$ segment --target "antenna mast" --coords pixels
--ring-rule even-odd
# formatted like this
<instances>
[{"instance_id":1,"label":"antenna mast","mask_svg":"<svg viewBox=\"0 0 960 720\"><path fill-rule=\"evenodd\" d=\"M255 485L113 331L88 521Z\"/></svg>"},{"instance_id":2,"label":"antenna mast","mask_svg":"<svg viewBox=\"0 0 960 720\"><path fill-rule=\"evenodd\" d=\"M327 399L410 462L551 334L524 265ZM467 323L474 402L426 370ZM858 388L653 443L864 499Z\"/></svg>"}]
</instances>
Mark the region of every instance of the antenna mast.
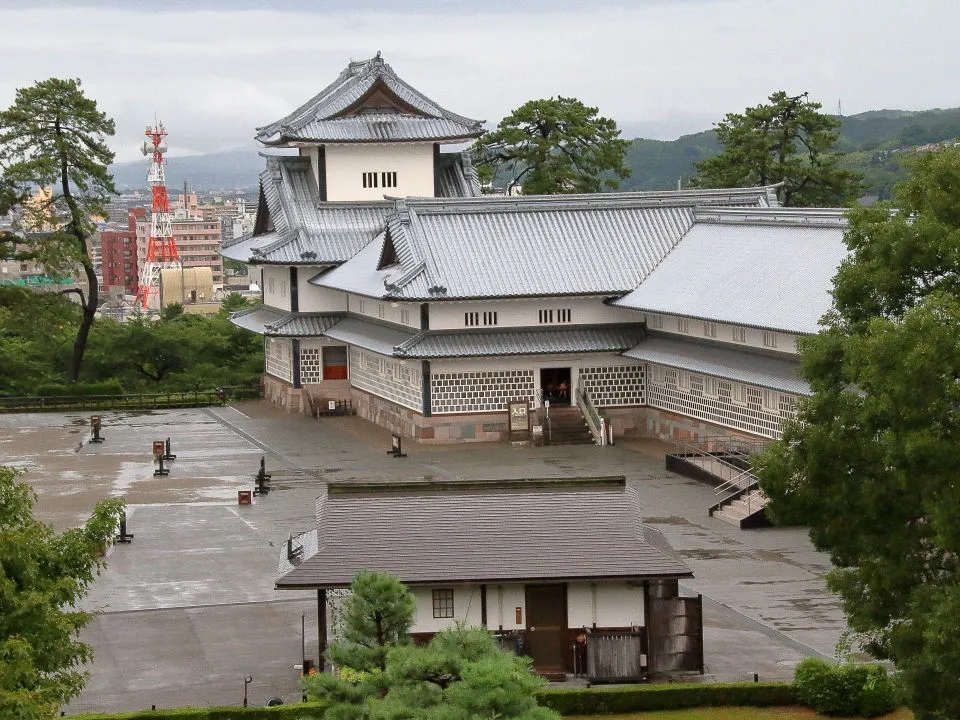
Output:
<instances>
[{"instance_id":1,"label":"antenna mast","mask_svg":"<svg viewBox=\"0 0 960 720\"><path fill-rule=\"evenodd\" d=\"M156 120L154 127L147 126L145 134L151 140L143 142L142 151L144 155L152 155L152 161L147 178L152 191L152 204L151 233L148 243L146 257L141 270L137 295L137 302L144 311L159 304L158 292L160 271L164 269L180 269L181 262L172 231L172 221L170 213L165 179L163 154L168 150L162 139L168 135L162 123Z\"/></svg>"}]
</instances>

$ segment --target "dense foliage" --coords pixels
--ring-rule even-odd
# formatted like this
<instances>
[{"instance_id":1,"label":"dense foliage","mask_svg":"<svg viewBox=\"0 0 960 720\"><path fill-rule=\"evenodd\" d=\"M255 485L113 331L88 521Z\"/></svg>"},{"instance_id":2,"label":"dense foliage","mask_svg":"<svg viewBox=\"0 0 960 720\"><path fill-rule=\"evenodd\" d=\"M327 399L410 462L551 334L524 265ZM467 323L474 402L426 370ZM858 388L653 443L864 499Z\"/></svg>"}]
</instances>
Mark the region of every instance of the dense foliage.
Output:
<instances>
[{"instance_id":1,"label":"dense foliage","mask_svg":"<svg viewBox=\"0 0 960 720\"><path fill-rule=\"evenodd\" d=\"M839 137L833 149L842 153L837 162L837 167L863 176L864 194L890 199L894 186L908 180L910 162L922 151L916 148L931 143L953 142L960 134L960 108L944 110L932 110L915 112L899 111L874 111L840 118ZM685 187L696 171L695 164L718 155L722 150L714 129L666 141L647 139L634 139L628 149L625 163L631 171L631 176L620 185L624 190L662 190L675 188L680 180Z\"/></svg>"},{"instance_id":2,"label":"dense foliage","mask_svg":"<svg viewBox=\"0 0 960 720\"><path fill-rule=\"evenodd\" d=\"M819 207L842 206L859 197L862 189L857 175L837 167L839 155L830 152L838 138L840 122L837 118L820 112L821 104L809 101L806 93L798 96L788 96L784 91L778 91L769 96L769 103L747 108L743 113L729 113L716 127L716 137L724 149L719 155L696 164L698 175L691 181L694 186L711 188L742 187L781 184L777 191L781 202L786 206L808 206Z\"/></svg>"},{"instance_id":3,"label":"dense foliage","mask_svg":"<svg viewBox=\"0 0 960 720\"><path fill-rule=\"evenodd\" d=\"M84 383L72 385L57 392L71 358L73 330L81 312L77 304L60 295L40 293L17 287L0 287L0 394L7 396L30 396L38 394L82 394L88 386L110 382L129 392L155 392L210 389L219 386L255 383L264 369L261 337L230 324L226 309L216 315L207 317L169 311L158 321L135 315L122 324L109 318L101 318L91 332L85 363ZM228 296L228 304L235 309L245 301Z\"/></svg>"},{"instance_id":4,"label":"dense foliage","mask_svg":"<svg viewBox=\"0 0 960 720\"><path fill-rule=\"evenodd\" d=\"M802 371L815 393L801 407L798 423L789 425L758 468L763 487L773 502L768 509L774 519L810 524L813 543L830 554L834 569L828 576L829 586L839 593L850 625L873 656L895 662L908 693L908 704L920 718L960 718L960 520L960 491L956 479L960 440L960 147L921 157L909 182L898 189L896 202L852 210L846 240L851 252L835 279L835 307L819 334L801 341Z\"/></svg>"},{"instance_id":5,"label":"dense foliage","mask_svg":"<svg viewBox=\"0 0 960 720\"><path fill-rule=\"evenodd\" d=\"M586 106L575 98L556 97L529 101L501 121L496 130L483 135L473 147L476 164L483 170L494 173L509 190L521 187L524 194L590 193L618 187L619 181L629 176L630 172L623 163L629 142L619 138L620 133L614 121L598 115L598 109Z\"/></svg>"},{"instance_id":6,"label":"dense foliage","mask_svg":"<svg viewBox=\"0 0 960 720\"><path fill-rule=\"evenodd\" d=\"M821 714L870 718L886 714L894 710L896 706L894 685L881 665L831 664L817 658L806 658L798 665L795 676L795 690L798 699Z\"/></svg>"},{"instance_id":7,"label":"dense foliage","mask_svg":"<svg viewBox=\"0 0 960 720\"><path fill-rule=\"evenodd\" d=\"M81 271L86 281L86 292L75 290L81 297L80 314L72 350L66 369L67 381L78 381L89 335L99 305L98 282L90 252L89 240L94 229L92 216L105 215L105 202L116 193L108 168L114 156L106 144L106 138L115 134L114 122L98 110L96 102L83 94L80 81L52 78L17 91L13 106L0 113L0 204L23 198L34 188L50 187L50 195L42 194L20 205L27 247L50 277L71 277Z\"/></svg>"},{"instance_id":8,"label":"dense foliage","mask_svg":"<svg viewBox=\"0 0 960 720\"><path fill-rule=\"evenodd\" d=\"M104 562L99 555L115 534L124 505L116 498L99 503L84 526L58 534L32 516L36 495L26 484L18 480L16 469L0 466L0 717L22 720L44 720L56 717L60 707L82 690L86 675L78 666L92 658L89 646L78 640L78 633L92 618L91 614L76 609L76 603L84 596Z\"/></svg>"}]
</instances>

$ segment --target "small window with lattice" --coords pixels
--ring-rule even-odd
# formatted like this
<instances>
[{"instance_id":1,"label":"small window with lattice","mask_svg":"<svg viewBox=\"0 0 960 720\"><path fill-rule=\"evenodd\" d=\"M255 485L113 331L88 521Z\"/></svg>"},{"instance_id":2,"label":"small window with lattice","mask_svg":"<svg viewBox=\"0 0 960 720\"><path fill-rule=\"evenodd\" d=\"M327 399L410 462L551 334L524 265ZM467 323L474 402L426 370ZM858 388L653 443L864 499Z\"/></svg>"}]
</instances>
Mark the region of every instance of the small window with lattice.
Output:
<instances>
[{"instance_id":1,"label":"small window with lattice","mask_svg":"<svg viewBox=\"0 0 960 720\"><path fill-rule=\"evenodd\" d=\"M433 589L432 594L433 618L454 618L454 589Z\"/></svg>"}]
</instances>

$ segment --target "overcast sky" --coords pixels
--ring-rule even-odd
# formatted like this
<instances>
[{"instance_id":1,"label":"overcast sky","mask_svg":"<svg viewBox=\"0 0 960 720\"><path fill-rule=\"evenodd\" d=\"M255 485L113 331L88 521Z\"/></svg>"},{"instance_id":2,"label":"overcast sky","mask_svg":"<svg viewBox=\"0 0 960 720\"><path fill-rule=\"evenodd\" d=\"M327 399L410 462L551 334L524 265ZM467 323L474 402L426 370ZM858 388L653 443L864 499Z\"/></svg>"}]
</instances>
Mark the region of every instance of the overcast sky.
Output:
<instances>
[{"instance_id":1,"label":"overcast sky","mask_svg":"<svg viewBox=\"0 0 960 720\"><path fill-rule=\"evenodd\" d=\"M117 121L117 136L111 141L120 161L137 159L144 126L158 117L166 123L172 156L253 146L254 128L278 120L334 79L350 59L367 59L379 50L401 77L450 110L494 123L527 100L559 94L576 97L617 121L627 134L667 139L708 128L725 114L760 102L773 91L806 92L834 113L840 99L844 115L880 108L919 109L960 106L960 58L955 39L960 22L960 3L955 0L615 0L487 0L325 0L238 0L72 1L35 0L31 3L0 0L0 107L10 106L16 89L52 76L81 78L86 93Z\"/></svg>"}]
</instances>

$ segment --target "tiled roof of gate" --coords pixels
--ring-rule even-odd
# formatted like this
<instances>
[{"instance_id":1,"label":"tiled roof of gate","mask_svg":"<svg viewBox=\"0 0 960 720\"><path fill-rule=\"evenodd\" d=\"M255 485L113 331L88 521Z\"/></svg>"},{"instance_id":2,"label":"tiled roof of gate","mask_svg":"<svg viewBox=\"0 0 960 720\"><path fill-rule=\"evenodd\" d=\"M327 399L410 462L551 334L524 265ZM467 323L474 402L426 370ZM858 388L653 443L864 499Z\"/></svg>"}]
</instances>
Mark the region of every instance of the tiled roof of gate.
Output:
<instances>
[{"instance_id":1,"label":"tiled roof of gate","mask_svg":"<svg viewBox=\"0 0 960 720\"><path fill-rule=\"evenodd\" d=\"M396 211L388 216L384 242L392 245L398 265L378 272L384 288L374 287L375 268L367 267L374 252L364 253L318 280L314 284L390 299L429 300L575 295L624 294L638 286L694 224L694 206L718 204L763 207L776 200L769 187L748 189L498 198L432 199L412 198L396 200Z\"/></svg>"},{"instance_id":2,"label":"tiled roof of gate","mask_svg":"<svg viewBox=\"0 0 960 720\"><path fill-rule=\"evenodd\" d=\"M326 331L342 320L344 316L340 313L292 313L262 305L230 315L230 321L239 327L264 335L282 337L314 337L323 335Z\"/></svg>"},{"instance_id":3,"label":"tiled roof of gate","mask_svg":"<svg viewBox=\"0 0 960 720\"><path fill-rule=\"evenodd\" d=\"M386 64L378 53L374 58L349 64L334 82L292 113L278 121L257 129L257 140L267 145L281 146L293 141L324 142L368 142L418 140L454 142L478 137L483 132L482 121L467 118L448 111L399 78L390 66ZM397 98L406 109L398 112L382 111L347 115L366 95L378 87L384 88Z\"/></svg>"},{"instance_id":4,"label":"tiled roof of gate","mask_svg":"<svg viewBox=\"0 0 960 720\"><path fill-rule=\"evenodd\" d=\"M287 314L285 311L266 306L260 305L252 308L240 311L232 314L229 319L235 325L244 329L249 330L258 334L264 334L266 331L266 326L272 323L282 320Z\"/></svg>"},{"instance_id":5,"label":"tiled roof of gate","mask_svg":"<svg viewBox=\"0 0 960 720\"><path fill-rule=\"evenodd\" d=\"M424 359L439 358L520 355L555 353L614 352L626 350L642 340L645 333L643 325L595 325L591 326L570 326L537 329L501 330L484 329L449 332L423 333L397 346L394 354L399 357Z\"/></svg>"},{"instance_id":6,"label":"tiled roof of gate","mask_svg":"<svg viewBox=\"0 0 960 720\"><path fill-rule=\"evenodd\" d=\"M318 501L316 546L310 542L304 558L296 567L282 560L277 588L345 587L361 568L392 573L405 583L505 581L520 580L689 577L693 574L682 561L648 542L637 491L618 482L592 485L586 478L533 481L508 481L468 484L464 489L419 487L406 489L398 485L350 490L341 486Z\"/></svg>"},{"instance_id":7,"label":"tiled roof of gate","mask_svg":"<svg viewBox=\"0 0 960 720\"><path fill-rule=\"evenodd\" d=\"M367 349L380 354L389 356L393 355L396 347L416 337L414 333L391 327L350 317L348 317L324 332L325 336Z\"/></svg>"},{"instance_id":8,"label":"tiled roof of gate","mask_svg":"<svg viewBox=\"0 0 960 720\"><path fill-rule=\"evenodd\" d=\"M848 251L842 237L846 223L841 210L772 209L739 210L697 208L695 224L688 234L639 287L613 304L618 306L658 313L670 314L794 333L811 334L819 331L818 321L832 306L832 279Z\"/></svg>"},{"instance_id":9,"label":"tiled roof of gate","mask_svg":"<svg viewBox=\"0 0 960 720\"><path fill-rule=\"evenodd\" d=\"M740 348L733 349L711 344L672 339L660 336L650 336L623 354L627 357L698 373L734 380L752 385L804 395L811 395L810 385L798 375L799 362L795 359L779 358L746 352Z\"/></svg>"}]
</instances>

